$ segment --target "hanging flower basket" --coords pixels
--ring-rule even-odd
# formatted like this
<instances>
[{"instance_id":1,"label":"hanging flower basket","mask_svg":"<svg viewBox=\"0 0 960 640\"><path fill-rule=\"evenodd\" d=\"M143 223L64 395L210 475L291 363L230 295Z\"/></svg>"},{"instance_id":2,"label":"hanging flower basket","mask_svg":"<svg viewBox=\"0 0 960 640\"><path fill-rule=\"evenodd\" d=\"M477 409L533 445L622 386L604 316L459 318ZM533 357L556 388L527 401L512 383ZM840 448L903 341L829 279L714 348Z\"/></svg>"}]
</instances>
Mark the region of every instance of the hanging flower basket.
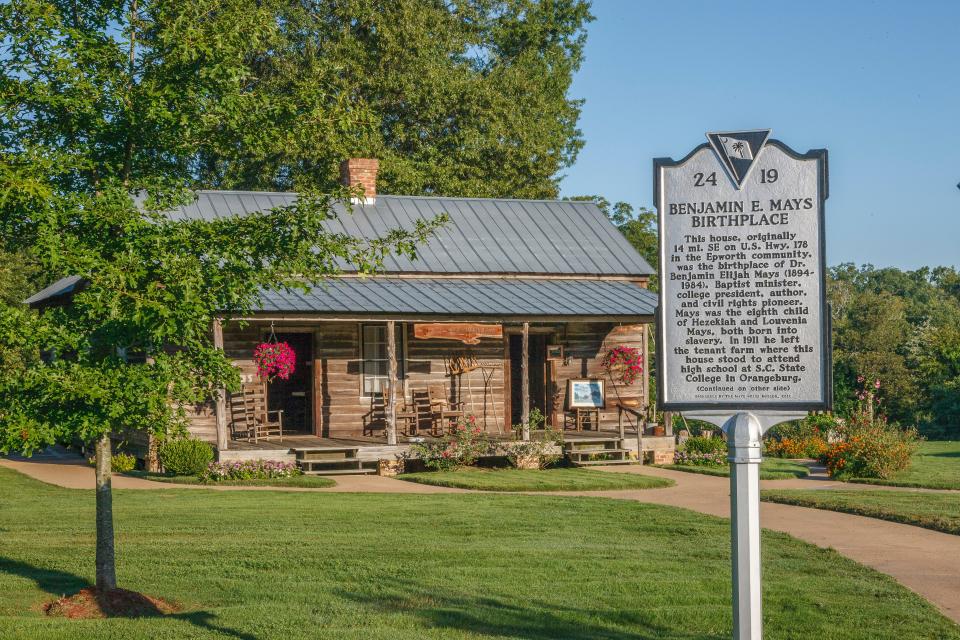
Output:
<instances>
[{"instance_id":1,"label":"hanging flower basket","mask_svg":"<svg viewBox=\"0 0 960 640\"><path fill-rule=\"evenodd\" d=\"M259 376L267 381L278 378L286 381L295 370L296 354L287 342L265 342L260 344L255 348L253 358Z\"/></svg>"},{"instance_id":2,"label":"hanging flower basket","mask_svg":"<svg viewBox=\"0 0 960 640\"><path fill-rule=\"evenodd\" d=\"M601 361L601 365L614 382L628 385L634 383L643 372L643 357L639 349L623 345L619 345L610 349Z\"/></svg>"}]
</instances>

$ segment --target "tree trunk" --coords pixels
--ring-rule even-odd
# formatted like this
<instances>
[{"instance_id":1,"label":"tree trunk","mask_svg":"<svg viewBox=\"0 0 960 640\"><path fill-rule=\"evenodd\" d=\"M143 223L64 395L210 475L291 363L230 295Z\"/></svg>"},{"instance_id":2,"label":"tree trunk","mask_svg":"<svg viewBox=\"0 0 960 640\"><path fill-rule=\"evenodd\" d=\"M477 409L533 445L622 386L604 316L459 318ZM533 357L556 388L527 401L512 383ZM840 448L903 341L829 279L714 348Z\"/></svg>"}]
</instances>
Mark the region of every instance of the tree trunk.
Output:
<instances>
[{"instance_id":1,"label":"tree trunk","mask_svg":"<svg viewBox=\"0 0 960 640\"><path fill-rule=\"evenodd\" d=\"M102 590L116 589L115 546L112 505L111 474L111 443L109 433L102 436L96 443L96 587Z\"/></svg>"}]
</instances>

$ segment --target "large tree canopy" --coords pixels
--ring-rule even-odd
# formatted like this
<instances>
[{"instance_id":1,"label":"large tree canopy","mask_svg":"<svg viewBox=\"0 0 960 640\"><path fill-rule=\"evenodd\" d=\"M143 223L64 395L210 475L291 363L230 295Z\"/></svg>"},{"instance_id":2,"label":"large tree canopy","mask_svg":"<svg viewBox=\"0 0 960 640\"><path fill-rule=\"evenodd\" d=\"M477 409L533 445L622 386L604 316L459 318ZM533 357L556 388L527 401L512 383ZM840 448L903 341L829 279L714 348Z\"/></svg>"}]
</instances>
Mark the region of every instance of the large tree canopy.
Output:
<instances>
[{"instance_id":1,"label":"large tree canopy","mask_svg":"<svg viewBox=\"0 0 960 640\"><path fill-rule=\"evenodd\" d=\"M454 3L432 0L262 0L194 0L190 2L16 0L0 9L0 32L4 33L2 146L26 151L38 144L72 160L74 172L60 176L91 186L112 175L128 181L161 175L192 187L328 191L336 185L339 160L354 155L380 157L382 193L517 197L554 197L560 171L571 164L583 142L576 126L581 102L567 97L573 72L580 66L589 7L583 0L470 0Z\"/></svg>"}]
</instances>

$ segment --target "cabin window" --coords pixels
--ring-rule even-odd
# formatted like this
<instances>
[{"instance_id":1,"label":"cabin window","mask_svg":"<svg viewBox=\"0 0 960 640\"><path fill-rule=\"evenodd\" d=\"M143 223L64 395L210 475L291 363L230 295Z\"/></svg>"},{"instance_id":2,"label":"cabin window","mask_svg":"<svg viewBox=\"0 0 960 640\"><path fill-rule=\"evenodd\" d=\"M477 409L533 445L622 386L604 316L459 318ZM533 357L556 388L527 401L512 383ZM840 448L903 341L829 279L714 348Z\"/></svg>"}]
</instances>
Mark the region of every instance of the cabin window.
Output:
<instances>
[{"instance_id":1,"label":"cabin window","mask_svg":"<svg viewBox=\"0 0 960 640\"><path fill-rule=\"evenodd\" d=\"M368 397L377 393L386 392L389 373L389 363L387 349L387 328L385 324L362 324L361 329L362 389L363 395ZM396 340L398 379L402 380L405 376L405 325L401 323L396 323Z\"/></svg>"}]
</instances>

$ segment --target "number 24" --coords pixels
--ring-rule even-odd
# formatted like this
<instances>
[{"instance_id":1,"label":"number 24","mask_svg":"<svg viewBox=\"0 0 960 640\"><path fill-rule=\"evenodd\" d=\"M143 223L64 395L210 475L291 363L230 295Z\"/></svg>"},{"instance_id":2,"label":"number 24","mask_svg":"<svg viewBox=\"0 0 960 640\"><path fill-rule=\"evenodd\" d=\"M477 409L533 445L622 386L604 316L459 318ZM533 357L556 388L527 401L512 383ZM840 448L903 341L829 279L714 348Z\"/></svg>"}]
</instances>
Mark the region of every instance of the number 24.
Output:
<instances>
[{"instance_id":1,"label":"number 24","mask_svg":"<svg viewBox=\"0 0 960 640\"><path fill-rule=\"evenodd\" d=\"M694 187L702 187L708 183L713 186L716 186L717 184L716 172L712 172L710 175L705 177L703 173L698 172L694 176L695 181L694 182Z\"/></svg>"}]
</instances>

